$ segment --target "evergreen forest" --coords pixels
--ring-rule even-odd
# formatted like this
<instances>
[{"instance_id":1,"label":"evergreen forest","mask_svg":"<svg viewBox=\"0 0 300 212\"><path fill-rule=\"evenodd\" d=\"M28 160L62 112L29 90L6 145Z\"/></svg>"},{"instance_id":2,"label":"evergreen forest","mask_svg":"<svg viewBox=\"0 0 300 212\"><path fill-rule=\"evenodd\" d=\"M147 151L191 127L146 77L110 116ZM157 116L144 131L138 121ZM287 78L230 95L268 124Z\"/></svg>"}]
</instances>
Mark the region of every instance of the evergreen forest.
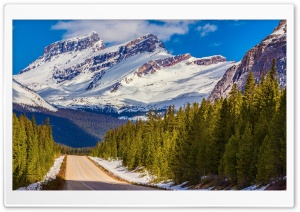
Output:
<instances>
[{"instance_id":1,"label":"evergreen forest","mask_svg":"<svg viewBox=\"0 0 300 212\"><path fill-rule=\"evenodd\" d=\"M204 176L216 176L229 182L231 186L240 189L255 183L264 184L286 176L286 88L280 89L276 74L275 59L271 68L257 83L251 71L249 75L243 93L238 89L235 83L227 98L216 100L212 102L203 99L201 103L188 104L176 111L173 105L162 115L155 111L148 111L148 121L140 121L133 122L129 121L124 125L107 131L105 138L96 145L91 151L90 155L107 159L120 159L126 167L131 170L141 166L151 174L157 176L156 181L172 179L177 184L188 181L189 185L197 185Z\"/></svg>"},{"instance_id":2,"label":"evergreen forest","mask_svg":"<svg viewBox=\"0 0 300 212\"><path fill-rule=\"evenodd\" d=\"M42 180L45 175L53 165L55 159L60 155L62 147L56 144L53 139L52 134L52 130L49 118L44 121L46 122L39 125L36 124L35 118L33 115L31 120L26 117L26 115L21 115L18 117L14 112L13 117L13 174L13 188L14 190L19 188Z\"/></svg>"}]
</instances>

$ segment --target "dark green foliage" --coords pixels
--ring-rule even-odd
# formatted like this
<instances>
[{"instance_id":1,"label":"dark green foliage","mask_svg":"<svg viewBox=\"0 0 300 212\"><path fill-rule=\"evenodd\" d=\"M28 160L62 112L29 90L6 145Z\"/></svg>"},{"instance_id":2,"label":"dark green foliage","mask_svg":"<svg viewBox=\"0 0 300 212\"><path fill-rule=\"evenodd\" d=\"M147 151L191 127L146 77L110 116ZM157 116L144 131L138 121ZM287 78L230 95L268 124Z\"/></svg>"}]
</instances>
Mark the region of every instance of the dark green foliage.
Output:
<instances>
[{"instance_id":1,"label":"dark green foliage","mask_svg":"<svg viewBox=\"0 0 300 212\"><path fill-rule=\"evenodd\" d=\"M203 184L203 176L214 176L218 179L223 179L223 183L217 182L218 185L234 186L239 189L255 183L266 183L272 179L278 179L286 175L286 90L281 91L277 80L275 60L270 70L256 85L253 73L249 73L243 95L238 89L238 85L234 84L228 98L217 100L213 103L203 99L200 105L197 103L189 104L175 112L174 106L170 106L163 116L154 111L149 110L148 121L129 122L125 125L107 132L104 141L99 143L91 150L91 155L106 158L122 159L124 165L131 169L142 167L158 178L156 180L172 179L177 183L188 181L190 185Z\"/></svg>"},{"instance_id":2,"label":"dark green foliage","mask_svg":"<svg viewBox=\"0 0 300 212\"><path fill-rule=\"evenodd\" d=\"M251 183L252 183L255 178L256 177L251 175L251 166L253 158L253 152L254 146L253 148L254 142L253 144L252 128L251 124L248 123L240 140L239 140L237 152L236 156L237 170L237 178L238 188L242 188L249 185Z\"/></svg>"},{"instance_id":3,"label":"dark green foliage","mask_svg":"<svg viewBox=\"0 0 300 212\"><path fill-rule=\"evenodd\" d=\"M239 146L240 136L240 128L237 124L235 131L235 134L231 136L231 137L225 147L225 150L221 161L222 171L223 171L221 174L225 175L230 181L232 184L236 184L237 182L237 154Z\"/></svg>"},{"instance_id":4,"label":"dark green foliage","mask_svg":"<svg viewBox=\"0 0 300 212\"><path fill-rule=\"evenodd\" d=\"M35 182L42 180L44 176L49 170L53 163L55 158L59 155L61 151L59 147L54 143L52 136L52 131L49 118L46 120L45 124L37 126L34 116L32 116L32 121L28 119L25 115L20 115L19 119L14 113L13 116L13 190L23 186L26 186Z\"/></svg>"}]
</instances>

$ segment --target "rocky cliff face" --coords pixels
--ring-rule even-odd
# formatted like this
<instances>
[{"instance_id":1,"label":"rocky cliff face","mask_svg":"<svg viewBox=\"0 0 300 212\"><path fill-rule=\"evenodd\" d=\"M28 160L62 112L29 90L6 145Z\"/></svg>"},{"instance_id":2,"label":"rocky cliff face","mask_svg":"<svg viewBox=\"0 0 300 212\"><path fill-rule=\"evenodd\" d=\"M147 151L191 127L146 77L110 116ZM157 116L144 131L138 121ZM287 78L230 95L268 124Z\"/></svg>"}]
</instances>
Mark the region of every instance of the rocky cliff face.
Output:
<instances>
[{"instance_id":1,"label":"rocky cliff face","mask_svg":"<svg viewBox=\"0 0 300 212\"><path fill-rule=\"evenodd\" d=\"M162 66L163 67L167 67L172 66L183 61L188 59L192 57L191 56L190 54L181 54L183 55L178 55L162 59L152 60L146 63L140 67L138 69L135 73L139 76L146 75L149 73L153 74L154 72L155 74L156 70L160 70Z\"/></svg>"},{"instance_id":2,"label":"rocky cliff face","mask_svg":"<svg viewBox=\"0 0 300 212\"><path fill-rule=\"evenodd\" d=\"M167 67L172 66L185 60L191 59L191 55L189 53L185 54L177 55L175 56L162 59L152 60L148 62L139 68L136 72L136 73L139 77L146 74L150 73L152 74L161 69L161 67ZM194 65L205 66L213 64L216 64L220 62L226 62L226 58L220 55L216 55L216 56L207 57L198 59L191 61L186 62L187 65L196 64Z\"/></svg>"},{"instance_id":3,"label":"rocky cliff face","mask_svg":"<svg viewBox=\"0 0 300 212\"><path fill-rule=\"evenodd\" d=\"M104 49L105 47L104 43L103 42L99 37L97 33L93 32L90 35L78 37L62 41L56 42L44 48L44 55L46 58L46 60L56 55L68 52L76 51L80 51L87 48L93 47L98 50Z\"/></svg>"},{"instance_id":4,"label":"rocky cliff face","mask_svg":"<svg viewBox=\"0 0 300 212\"><path fill-rule=\"evenodd\" d=\"M213 101L213 100L226 97L230 91L233 84L232 80L239 66L239 64L235 64L237 65L234 65L227 70L221 80L219 80L217 84L215 86L211 94L209 95L208 100Z\"/></svg>"},{"instance_id":5,"label":"rocky cliff face","mask_svg":"<svg viewBox=\"0 0 300 212\"><path fill-rule=\"evenodd\" d=\"M196 60L193 61L187 64L207 65L216 64L216 63L221 62L225 62L226 60L226 58L220 55L214 55L216 56L206 57L208 58L203 58Z\"/></svg>"},{"instance_id":6,"label":"rocky cliff face","mask_svg":"<svg viewBox=\"0 0 300 212\"><path fill-rule=\"evenodd\" d=\"M230 91L233 84L236 83L239 89L243 90L249 73L251 69L257 82L262 76L263 70L267 71L270 69L273 59L276 59L276 68L279 82L281 87L286 87L286 35L287 27L286 20L282 20L279 24L274 30L272 34L263 39L262 42L255 46L247 52L237 67L232 67L228 69L223 77L217 84L210 95L208 99L212 101L219 98L227 96Z\"/></svg>"}]
</instances>

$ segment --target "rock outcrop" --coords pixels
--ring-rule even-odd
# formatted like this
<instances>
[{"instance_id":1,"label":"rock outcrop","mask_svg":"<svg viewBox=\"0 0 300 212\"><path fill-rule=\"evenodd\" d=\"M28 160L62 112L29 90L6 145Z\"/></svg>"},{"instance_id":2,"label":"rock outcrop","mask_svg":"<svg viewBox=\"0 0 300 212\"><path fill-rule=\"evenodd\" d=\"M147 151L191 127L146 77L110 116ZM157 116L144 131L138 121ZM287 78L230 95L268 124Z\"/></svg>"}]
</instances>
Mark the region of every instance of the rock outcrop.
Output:
<instances>
[{"instance_id":1,"label":"rock outcrop","mask_svg":"<svg viewBox=\"0 0 300 212\"><path fill-rule=\"evenodd\" d=\"M214 56L208 57L195 60L191 62L187 63L188 64L206 65L217 64L215 63L224 62L226 61L226 58L220 55L216 55Z\"/></svg>"},{"instance_id":2,"label":"rock outcrop","mask_svg":"<svg viewBox=\"0 0 300 212\"><path fill-rule=\"evenodd\" d=\"M281 87L286 87L286 35L287 27L286 20L282 20L279 24L274 30L272 34L263 39L262 42L255 46L247 52L237 67L233 67L227 70L227 71L221 80L217 84L210 95L208 99L212 101L219 98L227 96L233 84L236 83L239 89L243 90L249 73L252 69L256 82L257 80L258 82L262 75L263 71L267 71L270 69L273 59L276 59L276 67L278 80Z\"/></svg>"},{"instance_id":3,"label":"rock outcrop","mask_svg":"<svg viewBox=\"0 0 300 212\"><path fill-rule=\"evenodd\" d=\"M180 55L177 55L175 56L162 59L152 60L146 63L139 68L138 69L136 72L136 73L140 78L142 75L146 75L149 73L153 74L154 72L155 74L156 70L160 70L162 66L163 67L167 67L172 66L178 63L188 59L192 57L191 56L190 54L184 54Z\"/></svg>"}]
</instances>

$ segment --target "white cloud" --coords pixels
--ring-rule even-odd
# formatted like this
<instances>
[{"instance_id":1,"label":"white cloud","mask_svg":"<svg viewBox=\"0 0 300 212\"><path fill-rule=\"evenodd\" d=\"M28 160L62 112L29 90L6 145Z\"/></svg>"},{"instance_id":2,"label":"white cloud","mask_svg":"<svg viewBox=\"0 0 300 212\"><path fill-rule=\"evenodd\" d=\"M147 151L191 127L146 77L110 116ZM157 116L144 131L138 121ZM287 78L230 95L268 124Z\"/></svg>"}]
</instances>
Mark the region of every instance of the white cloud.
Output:
<instances>
[{"instance_id":1,"label":"white cloud","mask_svg":"<svg viewBox=\"0 0 300 212\"><path fill-rule=\"evenodd\" d=\"M203 37L207 35L208 33L213 32L217 30L217 25L206 23L208 24L206 24L203 26L199 26L196 28L200 33L201 37Z\"/></svg>"},{"instance_id":2,"label":"white cloud","mask_svg":"<svg viewBox=\"0 0 300 212\"><path fill-rule=\"evenodd\" d=\"M64 38L68 38L86 34L90 33L92 31L96 31L99 35L99 37L107 43L111 43L115 44L127 41L148 33L151 33L158 36L161 41L168 41L172 35L176 34L181 35L188 33L190 24L194 23L194 21L175 21L171 20L155 22L150 22L146 20L82 20L77 20L73 21L61 21L54 25L53 25L51 29L56 30L67 30L63 37Z\"/></svg>"},{"instance_id":3,"label":"white cloud","mask_svg":"<svg viewBox=\"0 0 300 212\"><path fill-rule=\"evenodd\" d=\"M223 43L219 43L215 42L210 45L213 47L218 47Z\"/></svg>"}]
</instances>

